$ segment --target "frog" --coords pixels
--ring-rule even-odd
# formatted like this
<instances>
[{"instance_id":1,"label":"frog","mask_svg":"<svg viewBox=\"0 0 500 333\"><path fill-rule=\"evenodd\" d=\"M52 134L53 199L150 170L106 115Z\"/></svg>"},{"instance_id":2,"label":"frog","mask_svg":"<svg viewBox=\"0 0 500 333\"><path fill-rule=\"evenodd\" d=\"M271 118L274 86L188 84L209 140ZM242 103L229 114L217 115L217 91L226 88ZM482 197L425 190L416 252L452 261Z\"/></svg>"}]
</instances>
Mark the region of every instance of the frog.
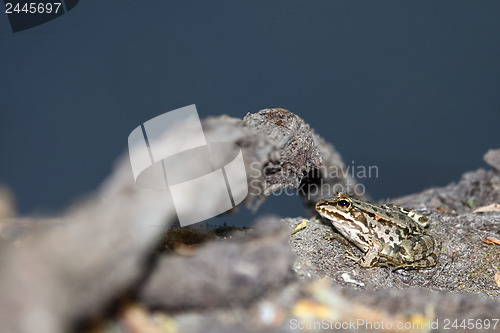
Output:
<instances>
[{"instance_id":1,"label":"frog","mask_svg":"<svg viewBox=\"0 0 500 333\"><path fill-rule=\"evenodd\" d=\"M318 213L332 223L335 228L348 240L365 254L360 258L349 253L349 257L359 263L361 267L367 268L393 265L396 269L424 269L433 267L437 264L441 248L441 240L437 237L430 234L425 230L430 223L427 217L407 208L392 204L375 204L355 198L344 192L338 192L333 197L316 202L315 208Z\"/></svg>"}]
</instances>

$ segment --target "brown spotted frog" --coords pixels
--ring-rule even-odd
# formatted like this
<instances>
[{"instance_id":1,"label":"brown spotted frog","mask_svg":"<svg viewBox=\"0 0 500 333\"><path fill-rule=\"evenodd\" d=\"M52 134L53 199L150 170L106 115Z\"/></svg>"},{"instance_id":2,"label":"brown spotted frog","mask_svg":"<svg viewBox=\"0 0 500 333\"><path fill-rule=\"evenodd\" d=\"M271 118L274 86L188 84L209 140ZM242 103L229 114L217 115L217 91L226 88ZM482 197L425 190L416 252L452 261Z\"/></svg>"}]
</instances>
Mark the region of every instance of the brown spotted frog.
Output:
<instances>
[{"instance_id":1,"label":"brown spotted frog","mask_svg":"<svg viewBox=\"0 0 500 333\"><path fill-rule=\"evenodd\" d=\"M393 265L397 268L414 269L428 268L436 265L440 253L441 241L424 230L429 224L429 220L424 216L413 211L400 206L389 204L374 204L351 197L345 193L340 192L330 198L319 201L315 207L319 214L330 221L337 230L346 238L360 249L365 255L361 258L356 258L351 254L351 258L359 262L362 267L369 267Z\"/></svg>"}]
</instances>

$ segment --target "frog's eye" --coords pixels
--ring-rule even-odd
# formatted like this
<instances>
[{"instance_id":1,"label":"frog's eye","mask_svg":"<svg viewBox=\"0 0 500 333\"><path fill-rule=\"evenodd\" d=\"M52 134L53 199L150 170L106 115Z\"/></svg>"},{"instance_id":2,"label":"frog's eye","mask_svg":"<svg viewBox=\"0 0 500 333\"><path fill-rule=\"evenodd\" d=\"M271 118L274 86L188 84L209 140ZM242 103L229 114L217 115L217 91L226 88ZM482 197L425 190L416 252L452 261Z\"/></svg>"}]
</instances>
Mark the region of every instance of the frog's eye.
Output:
<instances>
[{"instance_id":1,"label":"frog's eye","mask_svg":"<svg viewBox=\"0 0 500 333\"><path fill-rule=\"evenodd\" d=\"M351 204L349 200L343 199L342 199L338 201L338 206L343 209L347 209L349 208Z\"/></svg>"}]
</instances>

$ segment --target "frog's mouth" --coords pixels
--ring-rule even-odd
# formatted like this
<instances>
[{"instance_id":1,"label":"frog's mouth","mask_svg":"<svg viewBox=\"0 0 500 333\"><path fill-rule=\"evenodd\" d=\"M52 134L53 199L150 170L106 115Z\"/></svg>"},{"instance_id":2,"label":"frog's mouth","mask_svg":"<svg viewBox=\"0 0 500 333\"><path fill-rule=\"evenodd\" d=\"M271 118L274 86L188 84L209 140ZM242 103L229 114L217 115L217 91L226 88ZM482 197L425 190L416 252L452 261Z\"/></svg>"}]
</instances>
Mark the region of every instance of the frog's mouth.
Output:
<instances>
[{"instance_id":1,"label":"frog's mouth","mask_svg":"<svg viewBox=\"0 0 500 333\"><path fill-rule=\"evenodd\" d=\"M336 210L332 209L327 205L323 204L320 202L316 205L316 209L320 215L328 219L337 221L341 222L347 219L348 218Z\"/></svg>"}]
</instances>

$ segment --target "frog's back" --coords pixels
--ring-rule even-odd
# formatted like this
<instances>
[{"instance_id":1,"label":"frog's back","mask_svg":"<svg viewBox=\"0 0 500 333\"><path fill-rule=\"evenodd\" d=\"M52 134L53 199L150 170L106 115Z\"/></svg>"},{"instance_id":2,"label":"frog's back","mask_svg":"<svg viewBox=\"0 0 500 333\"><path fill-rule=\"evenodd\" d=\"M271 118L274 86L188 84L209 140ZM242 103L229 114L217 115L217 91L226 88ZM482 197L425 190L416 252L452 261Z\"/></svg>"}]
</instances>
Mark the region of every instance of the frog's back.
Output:
<instances>
[{"instance_id":1,"label":"frog's back","mask_svg":"<svg viewBox=\"0 0 500 333\"><path fill-rule=\"evenodd\" d=\"M351 198L352 201L357 205L362 205L366 213L368 213L369 217L375 220L380 223L388 226L392 224L396 224L399 228L407 229L407 234L418 233L422 233L423 228L410 217L406 214L401 211L400 207L390 204L383 204L379 205L373 204L369 202L364 202L357 199Z\"/></svg>"}]
</instances>

